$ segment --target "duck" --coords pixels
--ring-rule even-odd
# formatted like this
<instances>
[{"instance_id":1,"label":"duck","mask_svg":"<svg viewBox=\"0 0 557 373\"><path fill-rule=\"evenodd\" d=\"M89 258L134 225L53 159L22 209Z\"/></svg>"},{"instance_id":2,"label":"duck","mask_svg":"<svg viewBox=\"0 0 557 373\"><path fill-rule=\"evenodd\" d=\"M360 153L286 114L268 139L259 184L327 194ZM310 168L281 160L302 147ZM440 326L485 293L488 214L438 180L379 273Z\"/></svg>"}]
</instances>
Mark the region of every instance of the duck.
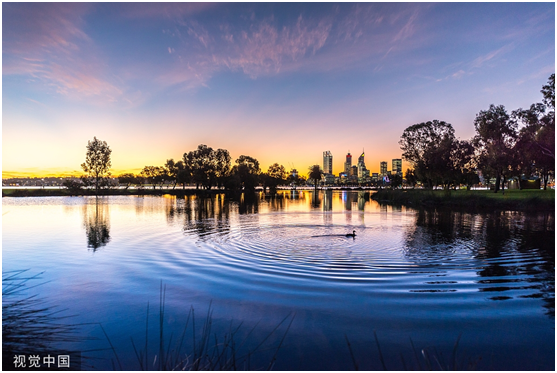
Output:
<instances>
[{"instance_id":1,"label":"duck","mask_svg":"<svg viewBox=\"0 0 557 373\"><path fill-rule=\"evenodd\" d=\"M344 236L348 237L355 237L356 235L355 230L353 230L353 233L349 234L351 233L349 233Z\"/></svg>"}]
</instances>

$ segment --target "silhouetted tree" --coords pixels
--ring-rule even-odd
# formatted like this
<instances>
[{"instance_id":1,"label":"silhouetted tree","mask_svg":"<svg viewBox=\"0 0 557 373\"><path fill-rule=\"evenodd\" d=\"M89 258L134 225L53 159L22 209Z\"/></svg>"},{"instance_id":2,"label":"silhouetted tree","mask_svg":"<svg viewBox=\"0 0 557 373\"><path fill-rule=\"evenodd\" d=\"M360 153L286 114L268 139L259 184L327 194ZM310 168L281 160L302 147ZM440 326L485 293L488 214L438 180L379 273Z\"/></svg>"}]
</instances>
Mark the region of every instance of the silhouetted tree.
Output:
<instances>
[{"instance_id":1,"label":"silhouetted tree","mask_svg":"<svg viewBox=\"0 0 557 373\"><path fill-rule=\"evenodd\" d=\"M474 122L477 134L474 138L475 147L478 153L477 163L480 169L487 175L496 177L495 194L499 190L502 178L503 186L506 179L513 174L514 163L513 148L517 138L516 127L516 123L510 119L503 105L496 106L492 104L487 111L481 111L477 115Z\"/></svg>"},{"instance_id":2,"label":"silhouetted tree","mask_svg":"<svg viewBox=\"0 0 557 373\"><path fill-rule=\"evenodd\" d=\"M543 86L541 91L544 97L543 101L546 106L554 110L555 108L555 73L554 73L548 78L548 82L547 84Z\"/></svg>"},{"instance_id":3,"label":"silhouetted tree","mask_svg":"<svg viewBox=\"0 0 557 373\"><path fill-rule=\"evenodd\" d=\"M69 192L76 195L81 193L83 189L84 185L80 180L68 179L67 179L63 181L62 186L68 189Z\"/></svg>"},{"instance_id":4,"label":"silhouetted tree","mask_svg":"<svg viewBox=\"0 0 557 373\"><path fill-rule=\"evenodd\" d=\"M406 171L405 175L406 183L410 186L414 187L416 184L417 180L413 170L412 170L408 168Z\"/></svg>"},{"instance_id":5,"label":"silhouetted tree","mask_svg":"<svg viewBox=\"0 0 557 373\"><path fill-rule=\"evenodd\" d=\"M272 193L275 192L278 185L283 185L287 183L287 179L286 172L284 166L277 164L279 163L275 163L270 166L269 167L267 172L264 177L265 186L269 187Z\"/></svg>"},{"instance_id":6,"label":"silhouetted tree","mask_svg":"<svg viewBox=\"0 0 557 373\"><path fill-rule=\"evenodd\" d=\"M239 181L241 186L247 191L254 191L259 182L259 177L260 173L259 162L255 158L248 156L242 155L234 162L238 163L232 168L232 173L236 176Z\"/></svg>"},{"instance_id":7,"label":"silhouetted tree","mask_svg":"<svg viewBox=\"0 0 557 373\"><path fill-rule=\"evenodd\" d=\"M170 182L172 184L173 188L174 189L179 181L179 175L180 171L184 169L182 160L176 162L172 159L168 159L165 164L164 166L165 176L166 181Z\"/></svg>"},{"instance_id":8,"label":"silhouetted tree","mask_svg":"<svg viewBox=\"0 0 557 373\"><path fill-rule=\"evenodd\" d=\"M512 117L518 124L521 128L519 133L518 140L515 146L515 154L518 158L520 170L523 174L528 175L539 173L544 182L544 189L546 189L548 177L550 173L555 171L555 137L554 74L552 74L547 85L543 86L541 93L544 95L543 103L532 104L529 109L523 110L521 108L512 112Z\"/></svg>"},{"instance_id":9,"label":"silhouetted tree","mask_svg":"<svg viewBox=\"0 0 557 373\"><path fill-rule=\"evenodd\" d=\"M231 168L231 157L228 151L224 149L217 149L215 156L215 176L217 184L220 188L223 185L227 177L229 176Z\"/></svg>"},{"instance_id":10,"label":"silhouetted tree","mask_svg":"<svg viewBox=\"0 0 557 373\"><path fill-rule=\"evenodd\" d=\"M130 185L138 183L135 175L131 173L125 173L118 176L117 175L118 183L127 185L126 186L126 190L128 189Z\"/></svg>"},{"instance_id":11,"label":"silhouetted tree","mask_svg":"<svg viewBox=\"0 0 557 373\"><path fill-rule=\"evenodd\" d=\"M400 187L402 184L402 176L399 176L401 175L394 173L396 174L391 175L390 181L390 185L392 189L394 189Z\"/></svg>"},{"instance_id":12,"label":"silhouetted tree","mask_svg":"<svg viewBox=\"0 0 557 373\"><path fill-rule=\"evenodd\" d=\"M210 147L202 144L195 150L184 154L183 159L185 172L190 175L197 188L201 185L206 189L210 189L213 185L221 184L229 174L230 164L230 156L227 150L222 149L214 150Z\"/></svg>"},{"instance_id":13,"label":"silhouetted tree","mask_svg":"<svg viewBox=\"0 0 557 373\"><path fill-rule=\"evenodd\" d=\"M94 180L96 194L98 194L99 189L102 185L102 181L110 176L109 170L111 166L111 150L105 141L100 141L95 136L93 141L88 141L86 156L86 160L81 166L84 171Z\"/></svg>"},{"instance_id":14,"label":"silhouetted tree","mask_svg":"<svg viewBox=\"0 0 557 373\"><path fill-rule=\"evenodd\" d=\"M405 129L399 142L403 154L401 155L414 167L414 175L427 186L431 188L436 180L442 183L448 169L450 169L450 153L455 139L452 125L443 121L434 120L413 125Z\"/></svg>"},{"instance_id":15,"label":"silhouetted tree","mask_svg":"<svg viewBox=\"0 0 557 373\"><path fill-rule=\"evenodd\" d=\"M314 165L310 167L309 168L309 172L308 179L312 179L314 183L315 191L317 191L317 187L319 182L320 182L323 171L321 170L319 165Z\"/></svg>"},{"instance_id":16,"label":"silhouetted tree","mask_svg":"<svg viewBox=\"0 0 557 373\"><path fill-rule=\"evenodd\" d=\"M163 167L153 166L145 166L142 171L140 175L144 177L149 184L150 182L155 190L157 184L161 183L161 185L164 181L165 172Z\"/></svg>"}]
</instances>

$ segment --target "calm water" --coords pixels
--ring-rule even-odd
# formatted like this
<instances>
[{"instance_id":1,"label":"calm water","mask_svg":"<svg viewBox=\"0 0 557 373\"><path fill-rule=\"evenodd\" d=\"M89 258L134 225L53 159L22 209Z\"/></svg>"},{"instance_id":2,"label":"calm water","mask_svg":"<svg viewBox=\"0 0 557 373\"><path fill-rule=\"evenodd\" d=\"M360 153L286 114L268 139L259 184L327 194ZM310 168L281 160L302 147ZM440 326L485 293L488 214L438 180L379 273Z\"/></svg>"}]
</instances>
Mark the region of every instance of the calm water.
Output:
<instances>
[{"instance_id":1,"label":"calm water","mask_svg":"<svg viewBox=\"0 0 557 373\"><path fill-rule=\"evenodd\" d=\"M109 347L98 323L105 328L125 368L139 369L130 338L138 345L144 345L148 302L150 345L158 344L158 317L161 280L166 286L164 338L181 334L190 308L194 307L200 325L210 305L213 310L213 332L222 336L231 326L239 326L238 339L261 341L281 324L266 342L276 347L293 316L293 322L280 349L274 369L312 370L353 369L347 338L360 369L382 369L374 334L375 330L387 369L419 369L412 347L448 360L460 335L456 358L459 369L473 361L475 369L520 370L555 370L554 272L555 254L554 213L531 215L514 212L473 214L444 211L420 211L379 205L362 192L320 192L318 196L306 192L285 192L273 199L258 195L255 201L230 201L221 196L205 199L193 197L102 197L3 198L2 245L3 271L27 269L48 282L31 290L72 316L71 323L79 323L80 340L71 347L90 352L94 369L111 369L112 351L92 351ZM254 359L254 368L265 368L269 360L264 351ZM356 239L343 235L356 230Z\"/></svg>"}]
</instances>

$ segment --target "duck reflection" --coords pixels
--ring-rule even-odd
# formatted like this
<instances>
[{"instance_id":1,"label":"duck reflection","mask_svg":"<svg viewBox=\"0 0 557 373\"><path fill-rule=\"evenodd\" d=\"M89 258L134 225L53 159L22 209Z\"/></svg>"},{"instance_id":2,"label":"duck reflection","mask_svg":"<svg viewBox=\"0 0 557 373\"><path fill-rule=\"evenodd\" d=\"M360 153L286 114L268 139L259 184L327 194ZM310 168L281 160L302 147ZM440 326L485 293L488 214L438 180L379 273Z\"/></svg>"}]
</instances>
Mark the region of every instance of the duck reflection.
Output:
<instances>
[{"instance_id":1,"label":"duck reflection","mask_svg":"<svg viewBox=\"0 0 557 373\"><path fill-rule=\"evenodd\" d=\"M84 225L87 238L87 247L91 249L95 252L100 248L107 245L110 240L109 208L107 197L94 197L94 204L85 204L83 207Z\"/></svg>"}]
</instances>

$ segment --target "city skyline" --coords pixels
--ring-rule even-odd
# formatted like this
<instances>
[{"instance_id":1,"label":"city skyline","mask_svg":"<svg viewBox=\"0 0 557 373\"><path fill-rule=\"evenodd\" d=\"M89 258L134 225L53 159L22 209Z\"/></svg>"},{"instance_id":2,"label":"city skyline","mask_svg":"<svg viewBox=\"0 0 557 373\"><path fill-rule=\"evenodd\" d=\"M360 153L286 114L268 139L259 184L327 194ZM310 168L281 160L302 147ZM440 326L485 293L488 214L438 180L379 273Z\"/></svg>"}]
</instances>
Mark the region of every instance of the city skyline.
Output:
<instances>
[{"instance_id":1,"label":"city skyline","mask_svg":"<svg viewBox=\"0 0 557 373\"><path fill-rule=\"evenodd\" d=\"M112 150L113 175L127 171L137 173L146 165L162 165L168 158L178 159L201 144L229 150L232 160L246 154L259 160L263 172L275 162L306 175L308 166L322 163L321 155L326 148L333 154L333 171L343 171L346 152L366 148L366 166L370 173L379 172L379 162L402 158L398 140L406 127L436 118L453 124L457 138L468 139L474 135L474 115L493 104L503 104L509 111L541 101L540 88L555 69L555 3L360 3L356 4L274 3L176 3L162 4L140 3L3 3L3 133L2 172L5 177L81 173L87 142L95 137L107 142Z\"/></svg>"}]
</instances>

